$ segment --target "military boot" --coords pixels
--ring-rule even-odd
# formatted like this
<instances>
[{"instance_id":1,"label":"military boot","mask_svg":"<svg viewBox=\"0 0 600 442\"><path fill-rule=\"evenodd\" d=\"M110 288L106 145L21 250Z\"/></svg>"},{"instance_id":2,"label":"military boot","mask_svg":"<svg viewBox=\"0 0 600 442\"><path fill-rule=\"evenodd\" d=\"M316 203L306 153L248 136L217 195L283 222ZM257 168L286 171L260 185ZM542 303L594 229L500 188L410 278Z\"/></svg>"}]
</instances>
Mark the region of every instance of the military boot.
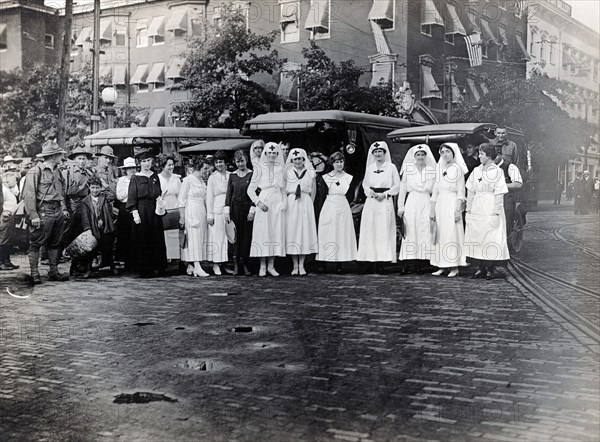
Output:
<instances>
[{"instance_id":1,"label":"military boot","mask_svg":"<svg viewBox=\"0 0 600 442\"><path fill-rule=\"evenodd\" d=\"M49 248L48 253L50 264L50 269L48 273L48 277L50 281L65 281L69 280L69 277L60 273L58 269L58 265L61 253L61 249Z\"/></svg>"},{"instance_id":2,"label":"military boot","mask_svg":"<svg viewBox=\"0 0 600 442\"><path fill-rule=\"evenodd\" d=\"M31 277L31 281L34 285L42 283L41 277L39 273L38 267L39 263L39 254L40 256L39 248L30 247L28 254L30 266Z\"/></svg>"}]
</instances>

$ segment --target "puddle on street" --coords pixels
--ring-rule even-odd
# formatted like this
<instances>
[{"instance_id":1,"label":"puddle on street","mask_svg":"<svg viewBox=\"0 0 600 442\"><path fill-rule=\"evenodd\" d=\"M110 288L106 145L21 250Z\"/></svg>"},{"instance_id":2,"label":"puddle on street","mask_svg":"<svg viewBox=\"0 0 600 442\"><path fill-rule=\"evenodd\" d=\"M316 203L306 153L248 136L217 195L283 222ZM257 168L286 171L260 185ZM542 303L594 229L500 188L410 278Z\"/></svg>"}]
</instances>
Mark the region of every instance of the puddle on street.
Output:
<instances>
[{"instance_id":1,"label":"puddle on street","mask_svg":"<svg viewBox=\"0 0 600 442\"><path fill-rule=\"evenodd\" d=\"M178 402L178 400L170 397L163 394L148 392L136 392L132 394L120 394L115 397L114 403L121 404L126 404L135 403L139 404L146 403L161 401L172 402Z\"/></svg>"}]
</instances>

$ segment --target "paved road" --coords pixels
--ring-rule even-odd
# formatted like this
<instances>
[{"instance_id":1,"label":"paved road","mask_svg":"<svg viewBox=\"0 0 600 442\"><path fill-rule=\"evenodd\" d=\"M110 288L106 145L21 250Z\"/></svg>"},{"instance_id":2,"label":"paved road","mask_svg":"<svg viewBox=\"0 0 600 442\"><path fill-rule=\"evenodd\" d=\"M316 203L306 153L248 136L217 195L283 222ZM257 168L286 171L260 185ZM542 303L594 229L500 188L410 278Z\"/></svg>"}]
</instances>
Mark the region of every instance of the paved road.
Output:
<instances>
[{"instance_id":1,"label":"paved road","mask_svg":"<svg viewBox=\"0 0 600 442\"><path fill-rule=\"evenodd\" d=\"M513 277L486 282L462 277L452 279L413 275L363 276L311 276L302 278L212 277L201 279L184 276L150 280L121 277L44 284L28 292L20 282L21 274L8 272L0 276L22 300L0 293L2 357L0 367L0 440L289 441L564 440L599 441L600 401L598 344L582 338L566 320L541 304ZM597 246L598 216L578 217L546 207L544 212L530 214L527 249L532 253L520 255L522 261L598 291L598 277L590 272L598 261L541 231L573 224L566 239L592 247ZM114 403L117 395L147 392L166 395L168 400L145 403ZM598 300L583 299L568 304L597 322ZM546 284L548 292L561 294Z\"/></svg>"}]
</instances>

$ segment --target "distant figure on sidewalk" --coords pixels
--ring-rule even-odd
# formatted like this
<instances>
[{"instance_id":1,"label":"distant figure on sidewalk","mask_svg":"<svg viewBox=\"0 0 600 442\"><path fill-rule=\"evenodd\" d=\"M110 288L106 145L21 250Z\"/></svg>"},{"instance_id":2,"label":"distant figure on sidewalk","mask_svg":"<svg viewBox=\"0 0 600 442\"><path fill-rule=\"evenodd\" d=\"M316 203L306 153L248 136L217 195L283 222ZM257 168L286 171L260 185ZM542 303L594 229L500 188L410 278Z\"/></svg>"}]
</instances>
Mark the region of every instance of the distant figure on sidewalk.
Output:
<instances>
[{"instance_id":1,"label":"distant figure on sidewalk","mask_svg":"<svg viewBox=\"0 0 600 442\"><path fill-rule=\"evenodd\" d=\"M597 214L598 213L600 208L600 181L597 177L594 182L594 194L595 198L594 205L594 210Z\"/></svg>"},{"instance_id":2,"label":"distant figure on sidewalk","mask_svg":"<svg viewBox=\"0 0 600 442\"><path fill-rule=\"evenodd\" d=\"M554 205L560 205L561 201L561 198L563 190L564 185L562 181L559 179L556 184L555 187Z\"/></svg>"},{"instance_id":3,"label":"distant figure on sidewalk","mask_svg":"<svg viewBox=\"0 0 600 442\"><path fill-rule=\"evenodd\" d=\"M574 186L573 182L571 182L567 184L566 193L566 197L567 201L571 201L573 198L573 194Z\"/></svg>"},{"instance_id":4,"label":"distant figure on sidewalk","mask_svg":"<svg viewBox=\"0 0 600 442\"><path fill-rule=\"evenodd\" d=\"M588 213L592 208L592 197L594 190L594 183L590 176L590 172L586 169L583 173L583 189L584 201L583 199L584 207L584 214L588 214Z\"/></svg>"}]
</instances>

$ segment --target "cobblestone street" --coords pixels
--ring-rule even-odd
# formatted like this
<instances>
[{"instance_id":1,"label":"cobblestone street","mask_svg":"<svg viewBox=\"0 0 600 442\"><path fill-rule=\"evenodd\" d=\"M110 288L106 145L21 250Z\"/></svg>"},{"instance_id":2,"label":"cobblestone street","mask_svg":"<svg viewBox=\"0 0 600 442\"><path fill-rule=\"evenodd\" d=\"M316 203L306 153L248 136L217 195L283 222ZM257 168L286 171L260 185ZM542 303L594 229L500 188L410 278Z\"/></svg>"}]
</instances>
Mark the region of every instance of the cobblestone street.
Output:
<instances>
[{"instance_id":1,"label":"cobblestone street","mask_svg":"<svg viewBox=\"0 0 600 442\"><path fill-rule=\"evenodd\" d=\"M600 324L600 302L598 214L580 216L548 204L529 214L524 246L515 268L538 270L528 282L542 288L533 295L515 273L489 282L469 279L469 271L455 279L413 275L310 275L306 277L232 277L139 279L127 276L50 283L28 289L22 281L26 268L25 256L14 257L21 270L1 273L0 315L2 354L0 369L0 440L241 441L461 441L468 440L597 441L600 437L600 363L597 331ZM158 393L150 403L125 403L140 397L116 397L137 392ZM565 306L569 314L556 310Z\"/></svg>"}]
</instances>

